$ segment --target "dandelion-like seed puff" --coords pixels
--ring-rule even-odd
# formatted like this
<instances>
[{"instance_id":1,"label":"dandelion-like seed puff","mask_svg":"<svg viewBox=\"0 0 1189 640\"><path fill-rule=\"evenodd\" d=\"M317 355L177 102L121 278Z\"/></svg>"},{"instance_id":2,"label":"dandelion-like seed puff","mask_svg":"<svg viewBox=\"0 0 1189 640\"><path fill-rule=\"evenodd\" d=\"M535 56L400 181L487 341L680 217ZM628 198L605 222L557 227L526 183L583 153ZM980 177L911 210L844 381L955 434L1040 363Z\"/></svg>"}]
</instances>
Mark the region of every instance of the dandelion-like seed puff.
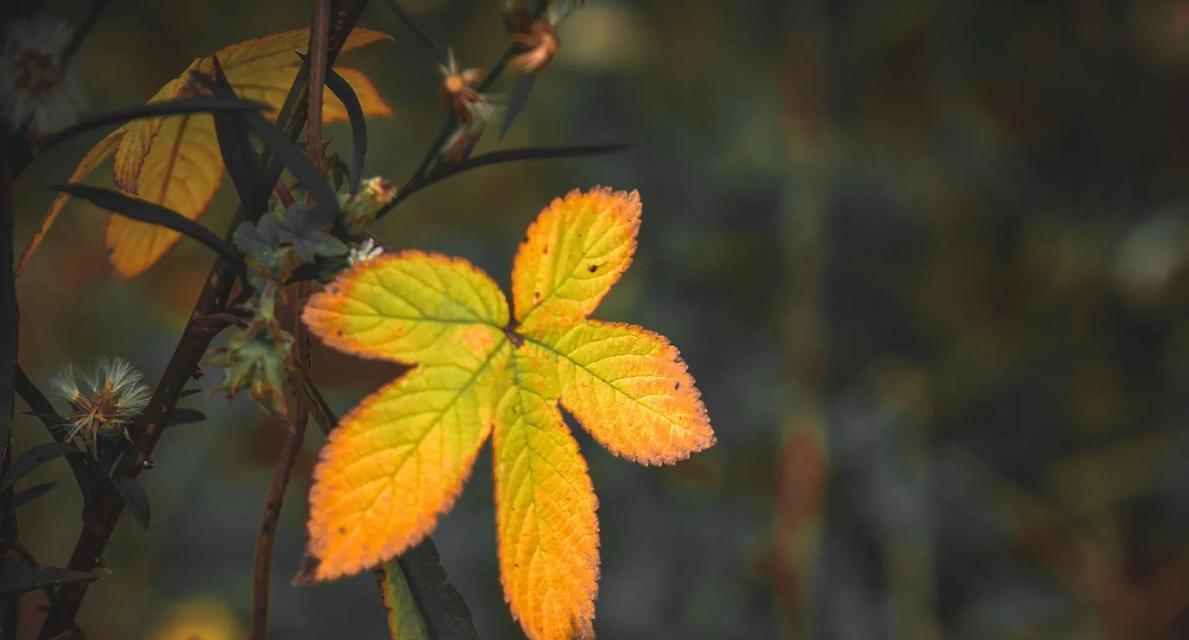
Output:
<instances>
[{"instance_id":1,"label":"dandelion-like seed puff","mask_svg":"<svg viewBox=\"0 0 1189 640\"><path fill-rule=\"evenodd\" d=\"M150 394L141 374L125 360L117 358L100 358L92 377L80 372L70 364L50 381L56 394L70 404L72 410L67 419L71 425L67 440L80 436L93 454L98 455L100 438L117 435L126 435L125 427L143 412L149 401Z\"/></svg>"},{"instance_id":2,"label":"dandelion-like seed puff","mask_svg":"<svg viewBox=\"0 0 1189 640\"><path fill-rule=\"evenodd\" d=\"M74 31L66 24L44 16L37 16L29 19L13 21L8 27L3 49L0 53L0 113L15 129L28 124L35 135L44 136L72 125L85 104L85 99L72 65L65 65L65 51L71 40Z\"/></svg>"}]
</instances>

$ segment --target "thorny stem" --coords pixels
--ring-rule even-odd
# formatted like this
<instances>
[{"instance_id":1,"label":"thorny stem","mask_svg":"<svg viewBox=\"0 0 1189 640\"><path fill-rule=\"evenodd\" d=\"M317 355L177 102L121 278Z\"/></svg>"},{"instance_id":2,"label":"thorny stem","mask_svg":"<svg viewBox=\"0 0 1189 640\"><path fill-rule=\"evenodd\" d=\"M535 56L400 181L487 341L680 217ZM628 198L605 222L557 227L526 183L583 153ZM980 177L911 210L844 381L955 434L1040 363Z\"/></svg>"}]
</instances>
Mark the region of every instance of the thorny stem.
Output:
<instances>
[{"instance_id":1,"label":"thorny stem","mask_svg":"<svg viewBox=\"0 0 1189 640\"><path fill-rule=\"evenodd\" d=\"M253 574L251 634L252 640L263 640L267 636L271 567L277 527L283 504L284 497L295 461L301 450L308 419L308 413L304 390L290 384L288 389L290 422L286 426L285 437L280 456L276 461L265 501L254 551ZM304 361L308 356L308 332L303 330L300 319L301 299L309 290L309 282L300 282L292 287L296 295L293 304L293 329L296 335L294 356L300 368L305 365Z\"/></svg>"},{"instance_id":2,"label":"thorny stem","mask_svg":"<svg viewBox=\"0 0 1189 640\"><path fill-rule=\"evenodd\" d=\"M210 272L190 320L187 325L143 416L130 430L133 441L132 450L122 459L115 473L134 478L148 459L162 431L165 417L173 410L187 381L197 373L197 367L215 333L195 318L224 311L235 277L235 267L219 259ZM102 554L123 510L123 501L112 485L100 490L92 504L84 510L84 524L69 565L72 570L89 571L102 564ZM74 620L87 591L88 583L62 586L39 636L48 639L71 631L75 626ZM367 0L332 0L327 56L327 64L332 64L364 7ZM277 120L287 136L294 139L304 125L307 112L308 65L306 61L297 76Z\"/></svg>"},{"instance_id":3,"label":"thorny stem","mask_svg":"<svg viewBox=\"0 0 1189 640\"><path fill-rule=\"evenodd\" d=\"M275 464L264 506L254 551L251 632L251 640L265 640L267 634L271 569L277 526L283 505L284 497L295 461L301 450L309 415L303 388L287 383L290 422L287 429L280 457ZM317 167L323 166L322 131L322 100L327 64L329 0L318 0L311 30L309 47L310 73L308 100L307 146L311 161ZM301 320L302 299L309 294L309 281L302 281L293 286L291 330L295 338L293 355L296 366L304 371L309 365L309 335Z\"/></svg>"}]
</instances>

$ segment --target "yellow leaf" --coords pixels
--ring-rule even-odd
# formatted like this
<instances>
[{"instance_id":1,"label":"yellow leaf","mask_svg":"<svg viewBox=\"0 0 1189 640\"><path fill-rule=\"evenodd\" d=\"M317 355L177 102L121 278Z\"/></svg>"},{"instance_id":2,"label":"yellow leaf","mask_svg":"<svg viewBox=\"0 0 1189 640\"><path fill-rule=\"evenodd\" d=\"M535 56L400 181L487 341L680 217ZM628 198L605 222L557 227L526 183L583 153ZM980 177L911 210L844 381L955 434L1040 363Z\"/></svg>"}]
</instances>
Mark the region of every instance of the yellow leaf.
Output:
<instances>
[{"instance_id":1,"label":"yellow leaf","mask_svg":"<svg viewBox=\"0 0 1189 640\"><path fill-rule=\"evenodd\" d=\"M614 453L645 464L670 464L713 445L715 439L700 394L679 353L664 337L634 325L587 320L560 331L542 332L528 338L556 355L562 404L592 435L598 442Z\"/></svg>"},{"instance_id":2,"label":"yellow leaf","mask_svg":"<svg viewBox=\"0 0 1189 640\"><path fill-rule=\"evenodd\" d=\"M597 503L585 461L548 392L551 372L538 372L525 362L520 350L513 363L511 384L496 411L493 460L495 467L497 518L501 580L512 611L532 640L593 637L592 621L599 569Z\"/></svg>"},{"instance_id":3,"label":"yellow leaf","mask_svg":"<svg viewBox=\"0 0 1189 640\"><path fill-rule=\"evenodd\" d=\"M310 499L308 556L317 562L307 568L308 579L325 580L361 571L386 560L413 546L436 525L438 515L452 506L490 429L491 394L510 350L504 340L482 359L464 366L438 365L417 368L373 394L342 419L324 447L314 473Z\"/></svg>"},{"instance_id":4,"label":"yellow leaf","mask_svg":"<svg viewBox=\"0 0 1189 640\"><path fill-rule=\"evenodd\" d=\"M105 136L96 146L89 150L71 175L68 181L72 183L84 180L93 170L109 156L116 151L124 135L125 131L121 128ZM67 194L59 194L53 201L39 228L34 234L23 253L16 269L17 274L21 273L25 268L53 225L69 198Z\"/></svg>"},{"instance_id":5,"label":"yellow leaf","mask_svg":"<svg viewBox=\"0 0 1189 640\"><path fill-rule=\"evenodd\" d=\"M214 128L214 119L205 113L165 118L135 177L135 191L120 184L122 190L167 207L191 219L196 219L204 213L222 182L223 165ZM141 274L154 264L180 240L182 234L164 227L136 221L117 215L109 215L105 243L109 251L109 261L120 278L130 279ZM116 171L121 171L117 156Z\"/></svg>"},{"instance_id":6,"label":"yellow leaf","mask_svg":"<svg viewBox=\"0 0 1189 640\"><path fill-rule=\"evenodd\" d=\"M301 61L297 53L304 53L308 43L309 33L308 28L270 35L229 46L215 53L230 83L240 97L269 104L274 110L271 116L280 108L301 65ZM391 116L393 110L380 96L369 78L359 70L336 67L336 70L355 90L366 116ZM355 29L341 49L345 53L374 43L391 39L386 33L366 29ZM324 89L324 103L323 120L327 123L347 120L345 108L329 89ZM214 73L212 56L195 60L191 68L207 74Z\"/></svg>"},{"instance_id":7,"label":"yellow leaf","mask_svg":"<svg viewBox=\"0 0 1189 640\"><path fill-rule=\"evenodd\" d=\"M604 187L583 193L576 190L552 202L530 227L515 259L512 274L512 291L516 317L522 328L581 319L591 313L630 264L635 249L641 211L641 205L638 193L615 192Z\"/></svg>"},{"instance_id":8,"label":"yellow leaf","mask_svg":"<svg viewBox=\"0 0 1189 640\"><path fill-rule=\"evenodd\" d=\"M609 450L644 464L669 464L712 445L715 439L699 394L676 349L661 336L631 325L599 322L586 318L631 262L641 206L637 195L598 189L556 200L533 223L515 261L512 280L517 322L510 320L506 300L490 278L466 262L412 251L378 258L349 270L309 302L302 317L313 332L334 348L357 355L420 364L412 372L365 399L344 419L323 450L311 491L309 579L321 580L358 572L398 555L431 530L457 497L482 442L492 430L501 577L506 599L528 636L536 640L592 637L599 562L596 499L583 457L561 417L559 401Z\"/></svg>"},{"instance_id":9,"label":"yellow leaf","mask_svg":"<svg viewBox=\"0 0 1189 640\"><path fill-rule=\"evenodd\" d=\"M122 191L168 207L194 220L203 215L221 184L224 169L211 116L201 114L142 119L126 124L99 144L120 141L113 167L114 181ZM279 33L232 45L215 53L238 96L267 103L275 110L279 109L300 66L299 52L304 52L308 43L308 29ZM111 264L120 278L131 279L151 267L181 238L178 232L112 215L105 236ZM389 116L393 112L366 75L351 68L335 68L354 87L366 116ZM162 87L149 102L159 102L197 94L198 87L191 77L193 72L213 73L213 56L196 59L182 74ZM382 32L356 28L341 49L345 52L391 38ZM323 120L328 123L347 119L344 105L326 89ZM64 197L53 203L35 243L40 242L65 202ZM95 147L75 172L72 181L86 176L102 158L84 166L100 147ZM37 244L32 244L22 262L26 262Z\"/></svg>"},{"instance_id":10,"label":"yellow leaf","mask_svg":"<svg viewBox=\"0 0 1189 640\"><path fill-rule=\"evenodd\" d=\"M507 303L498 286L484 273L463 260L413 251L406 251L378 257L345 273L323 292L312 297L303 313L304 322L329 345L347 353L405 363L453 363L476 354L488 353L505 338L501 329L508 321Z\"/></svg>"}]
</instances>

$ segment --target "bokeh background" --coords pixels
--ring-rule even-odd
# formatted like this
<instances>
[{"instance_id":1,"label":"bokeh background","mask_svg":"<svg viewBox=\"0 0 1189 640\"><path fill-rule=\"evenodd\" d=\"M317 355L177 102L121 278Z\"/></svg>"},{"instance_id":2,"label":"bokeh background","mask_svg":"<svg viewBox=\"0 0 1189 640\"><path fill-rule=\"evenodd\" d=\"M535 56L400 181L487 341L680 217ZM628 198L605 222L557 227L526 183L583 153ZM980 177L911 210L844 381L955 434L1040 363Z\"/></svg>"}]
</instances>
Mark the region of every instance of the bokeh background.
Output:
<instances>
[{"instance_id":1,"label":"bokeh background","mask_svg":"<svg viewBox=\"0 0 1189 640\"><path fill-rule=\"evenodd\" d=\"M725 2L592 0L562 25L562 49L503 144L490 135L482 146L626 142L633 147L615 156L500 166L461 175L409 199L377 229L387 243L463 255L505 281L522 230L554 195L597 184L640 189L646 208L637 261L597 314L661 331L681 348L701 388L720 442L675 468L645 468L614 458L577 430L600 500L603 574L595 630L606 638L1189 638L1189 89L1189 3L1183 0L1024 2L962 0ZM81 620L90 638L239 638L246 628L253 540L282 429L248 401L201 394L187 400L210 420L169 430L143 479L154 519L148 534L124 517L105 559L111 575L91 589ZM102 248L103 215L74 203L21 280L22 361L39 384L68 362L86 366L102 354L126 356L153 378L165 365L211 261L204 249L184 242L145 277L125 284L109 275ZM243 39L309 24L311 1L117 2L80 52L85 87L96 110L141 102L198 56ZM396 41L342 59L369 72L398 115L372 122L368 171L400 181L415 167L443 120L433 56L377 1L361 24L393 33ZM321 436L311 430L285 505L274 566L273 638L383 638L383 611L371 575L311 588L289 587L304 541L305 491ZM434 533L445 565L485 638L520 638L503 602L497 575L489 453L484 454L458 505ZM497 1L406 0L404 5L468 66L488 66L507 45ZM25 482L60 479L60 486L20 512L23 541L43 564L65 564L78 532L78 502L64 465L56 462ZM18 183L18 238L32 232L58 184L93 140L82 140L40 159ZM340 412L398 372L320 350L315 374ZM227 187L203 222L221 232L229 222L234 196ZM44 440L41 425L26 417L17 423L17 450ZM47 1L51 14L78 20L86 2ZM339 125L330 134L344 151L350 134ZM199 384L211 389L221 374L212 368Z\"/></svg>"}]
</instances>

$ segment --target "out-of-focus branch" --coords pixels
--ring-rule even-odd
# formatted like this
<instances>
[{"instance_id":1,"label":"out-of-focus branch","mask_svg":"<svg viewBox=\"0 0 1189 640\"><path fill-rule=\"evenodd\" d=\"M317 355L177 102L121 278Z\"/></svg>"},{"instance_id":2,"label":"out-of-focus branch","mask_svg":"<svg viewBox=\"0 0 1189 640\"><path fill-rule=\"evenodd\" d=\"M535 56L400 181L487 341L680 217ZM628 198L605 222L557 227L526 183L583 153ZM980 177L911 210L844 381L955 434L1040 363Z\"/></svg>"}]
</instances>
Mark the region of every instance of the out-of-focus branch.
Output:
<instances>
[{"instance_id":1,"label":"out-of-focus branch","mask_svg":"<svg viewBox=\"0 0 1189 640\"><path fill-rule=\"evenodd\" d=\"M114 473L129 477L137 476L148 459L162 432L166 417L173 410L186 383L194 373L216 332L195 318L224 311L235 279L234 267L220 259L209 274L194 311L160 380L145 413L131 429L133 448L122 460ZM75 570L89 571L100 565L108 541L122 512L125 503L113 486L106 486L85 511L83 528L68 567ZM75 617L85 596L88 585L84 583L62 587L48 614L40 635L44 638L51 638L73 629ZM308 106L309 74L310 63L308 57L293 83L277 121L286 135L294 140L305 125ZM326 62L332 64L366 4L366 0L332 0ZM269 162L270 176L279 176L280 169Z\"/></svg>"}]
</instances>

